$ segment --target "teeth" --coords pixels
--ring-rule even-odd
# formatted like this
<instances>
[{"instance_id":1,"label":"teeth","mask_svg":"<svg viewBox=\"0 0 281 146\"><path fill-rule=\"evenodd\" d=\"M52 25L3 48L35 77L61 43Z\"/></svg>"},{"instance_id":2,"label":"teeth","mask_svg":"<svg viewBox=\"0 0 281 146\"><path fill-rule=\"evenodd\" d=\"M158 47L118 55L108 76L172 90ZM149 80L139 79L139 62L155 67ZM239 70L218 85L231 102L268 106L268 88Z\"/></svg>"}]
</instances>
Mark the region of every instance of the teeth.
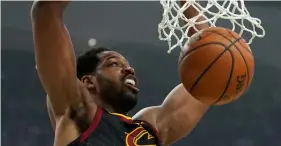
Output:
<instances>
[{"instance_id":1,"label":"teeth","mask_svg":"<svg viewBox=\"0 0 281 146\"><path fill-rule=\"evenodd\" d=\"M131 79L126 79L125 82L125 84L129 84L133 86L135 86L135 81Z\"/></svg>"}]
</instances>

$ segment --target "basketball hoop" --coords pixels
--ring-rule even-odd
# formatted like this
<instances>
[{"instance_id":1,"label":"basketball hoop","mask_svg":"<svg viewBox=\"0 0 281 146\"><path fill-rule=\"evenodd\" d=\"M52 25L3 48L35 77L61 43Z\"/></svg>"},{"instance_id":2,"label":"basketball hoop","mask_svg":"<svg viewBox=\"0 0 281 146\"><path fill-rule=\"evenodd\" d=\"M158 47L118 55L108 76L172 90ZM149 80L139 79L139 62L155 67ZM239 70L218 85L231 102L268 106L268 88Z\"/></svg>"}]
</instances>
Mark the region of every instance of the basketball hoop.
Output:
<instances>
[{"instance_id":1,"label":"basketball hoop","mask_svg":"<svg viewBox=\"0 0 281 146\"><path fill-rule=\"evenodd\" d=\"M159 23L158 27L159 39L168 42L169 47L168 54L175 48L179 46L183 50L185 43L189 41L190 37L188 33L191 28L195 29L198 33L199 30L194 26L206 23L213 27L217 25L217 20L227 20L231 22L232 26L232 31L238 31L239 35L241 36L246 32L250 33L250 37L247 41L248 44L251 44L254 38L257 37L261 38L265 36L265 31L261 24L261 20L257 18L251 16L244 4L244 0L226 0L222 1L214 0L205 0L206 5L200 4L195 0L187 0L183 6L175 0L159 0L164 9L162 21ZM189 19L184 15L184 11L190 7L194 7L193 8L198 11L198 15L195 16ZM204 20L200 21L197 19L202 18L203 16Z\"/></svg>"}]
</instances>

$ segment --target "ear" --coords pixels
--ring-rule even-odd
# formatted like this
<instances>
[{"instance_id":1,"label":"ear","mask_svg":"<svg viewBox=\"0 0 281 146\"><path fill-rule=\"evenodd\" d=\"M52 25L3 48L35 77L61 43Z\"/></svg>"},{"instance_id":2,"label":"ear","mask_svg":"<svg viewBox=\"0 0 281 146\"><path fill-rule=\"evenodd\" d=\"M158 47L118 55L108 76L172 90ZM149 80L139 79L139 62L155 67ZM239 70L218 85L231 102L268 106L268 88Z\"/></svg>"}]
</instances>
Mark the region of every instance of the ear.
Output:
<instances>
[{"instance_id":1,"label":"ear","mask_svg":"<svg viewBox=\"0 0 281 146\"><path fill-rule=\"evenodd\" d=\"M96 77L92 75L86 75L81 78L81 82L83 82L87 89L91 91L96 91L97 84L96 79Z\"/></svg>"}]
</instances>

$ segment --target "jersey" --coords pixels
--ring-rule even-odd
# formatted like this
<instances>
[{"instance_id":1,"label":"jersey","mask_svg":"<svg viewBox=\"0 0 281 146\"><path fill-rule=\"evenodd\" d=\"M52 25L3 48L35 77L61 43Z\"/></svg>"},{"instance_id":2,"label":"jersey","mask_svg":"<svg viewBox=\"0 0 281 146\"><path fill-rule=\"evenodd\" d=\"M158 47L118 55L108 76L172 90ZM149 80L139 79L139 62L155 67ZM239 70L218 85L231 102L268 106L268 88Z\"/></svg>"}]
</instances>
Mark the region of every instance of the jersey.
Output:
<instances>
[{"instance_id":1,"label":"jersey","mask_svg":"<svg viewBox=\"0 0 281 146\"><path fill-rule=\"evenodd\" d=\"M141 120L133 120L129 117L124 115L115 113L111 113L104 109L98 108L96 113L88 129L84 132L75 140L67 146L160 146L160 139L158 133L153 126L146 122Z\"/></svg>"}]
</instances>

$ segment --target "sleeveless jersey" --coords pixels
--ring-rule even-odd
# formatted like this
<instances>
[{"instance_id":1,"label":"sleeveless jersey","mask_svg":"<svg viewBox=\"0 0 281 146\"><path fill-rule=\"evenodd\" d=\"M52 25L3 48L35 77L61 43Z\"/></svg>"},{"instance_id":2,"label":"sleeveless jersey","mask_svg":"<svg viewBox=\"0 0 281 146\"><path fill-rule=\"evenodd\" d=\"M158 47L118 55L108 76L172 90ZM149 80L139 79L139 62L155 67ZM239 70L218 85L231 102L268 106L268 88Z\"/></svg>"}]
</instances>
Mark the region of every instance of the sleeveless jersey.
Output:
<instances>
[{"instance_id":1,"label":"sleeveless jersey","mask_svg":"<svg viewBox=\"0 0 281 146\"><path fill-rule=\"evenodd\" d=\"M138 120L132 120L131 118L124 115L115 113L111 113L104 109L98 108L96 113L88 129L83 133L75 140L67 146L160 146L160 139L158 134L154 127L148 123L144 121Z\"/></svg>"}]
</instances>

